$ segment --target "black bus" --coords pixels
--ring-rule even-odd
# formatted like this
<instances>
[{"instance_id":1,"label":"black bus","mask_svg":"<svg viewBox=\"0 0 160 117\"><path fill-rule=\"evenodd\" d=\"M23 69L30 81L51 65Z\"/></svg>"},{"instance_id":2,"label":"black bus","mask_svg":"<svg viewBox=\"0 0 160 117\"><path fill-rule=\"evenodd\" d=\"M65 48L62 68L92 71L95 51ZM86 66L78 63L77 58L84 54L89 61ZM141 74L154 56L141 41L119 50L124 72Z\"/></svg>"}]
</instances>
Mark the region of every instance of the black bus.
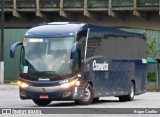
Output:
<instances>
[{"instance_id":1,"label":"black bus","mask_svg":"<svg viewBox=\"0 0 160 117\"><path fill-rule=\"evenodd\" d=\"M90 24L83 23L61 22L55 22L42 25L29 29L24 36L23 42L18 42L12 45L10 51L10 56L14 58L15 49L18 45L21 46L20 62L19 69L19 90L21 99L32 99L35 104L42 106L48 105L51 101L68 100L75 100L76 103L81 104L89 104L94 101L98 101L99 97L112 96L118 97L120 101L132 101L135 95L143 94L146 90L147 52L146 41L144 36L140 34L128 32L112 28Z\"/></svg>"}]
</instances>

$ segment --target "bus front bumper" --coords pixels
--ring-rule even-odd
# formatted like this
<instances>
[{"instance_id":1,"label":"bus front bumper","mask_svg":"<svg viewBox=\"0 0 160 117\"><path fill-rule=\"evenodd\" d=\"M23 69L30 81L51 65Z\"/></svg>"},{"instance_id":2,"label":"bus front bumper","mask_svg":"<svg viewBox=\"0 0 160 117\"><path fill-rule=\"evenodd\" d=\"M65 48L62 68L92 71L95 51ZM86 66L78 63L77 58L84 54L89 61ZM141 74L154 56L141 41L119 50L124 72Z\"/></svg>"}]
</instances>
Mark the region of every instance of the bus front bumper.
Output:
<instances>
[{"instance_id":1,"label":"bus front bumper","mask_svg":"<svg viewBox=\"0 0 160 117\"><path fill-rule=\"evenodd\" d=\"M19 87L20 98L23 99L43 99L58 100L70 100L83 99L84 93L83 86L78 86L77 88L77 86L66 88L54 87L56 86L44 87L30 86L26 88L23 88Z\"/></svg>"}]
</instances>

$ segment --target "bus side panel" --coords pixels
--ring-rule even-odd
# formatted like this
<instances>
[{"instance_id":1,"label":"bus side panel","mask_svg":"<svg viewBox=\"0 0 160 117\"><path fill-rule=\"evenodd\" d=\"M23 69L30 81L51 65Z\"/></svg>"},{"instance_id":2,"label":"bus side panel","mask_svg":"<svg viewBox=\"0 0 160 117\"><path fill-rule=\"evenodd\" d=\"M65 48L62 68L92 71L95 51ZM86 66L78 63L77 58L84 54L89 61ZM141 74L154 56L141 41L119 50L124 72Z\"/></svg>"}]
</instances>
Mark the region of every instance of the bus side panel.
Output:
<instances>
[{"instance_id":1,"label":"bus side panel","mask_svg":"<svg viewBox=\"0 0 160 117\"><path fill-rule=\"evenodd\" d=\"M95 57L88 59L88 60L85 65L84 70L84 75L85 81L90 81L93 83L94 95L95 97L108 96L116 96L125 95L129 94L130 90L130 84L132 79L134 79L135 66L135 62L132 60L117 59L111 60L107 60L101 57ZM95 61L98 63L104 63L104 62L108 64L108 70L104 71L98 70L94 71L93 68L93 63Z\"/></svg>"},{"instance_id":2,"label":"bus side panel","mask_svg":"<svg viewBox=\"0 0 160 117\"><path fill-rule=\"evenodd\" d=\"M111 94L109 88L108 89L109 85L109 72L111 71L107 70L97 70L99 69L95 70L94 68L96 67L96 64L103 64L105 63L111 65L109 60L105 60L104 58L96 56L94 56L88 59L87 60L84 66L84 78L86 82L89 81L91 81L93 85L94 97L97 97L106 96L106 92L108 92L108 94ZM96 62L95 64L93 63Z\"/></svg>"},{"instance_id":3,"label":"bus side panel","mask_svg":"<svg viewBox=\"0 0 160 117\"><path fill-rule=\"evenodd\" d=\"M109 74L109 78L113 80L111 82L113 83L110 85L114 85L114 92L116 93L112 94L116 96L120 95L124 95L129 94L130 89L130 85L131 79L135 78L134 77L134 73L135 65L134 61L130 60L120 59L114 59L116 60L112 60L112 66L111 71L113 71Z\"/></svg>"},{"instance_id":4,"label":"bus side panel","mask_svg":"<svg viewBox=\"0 0 160 117\"><path fill-rule=\"evenodd\" d=\"M92 58L86 62L84 70L84 75L85 81L90 81L93 83L94 95L95 97L108 96L118 96L125 95L129 94L130 90L130 83L133 81L135 84L135 94L140 94L145 92L146 80L146 64L142 63L142 60L128 60L120 59L106 60L103 58L98 58L94 57ZM94 59L97 63L104 63L104 62L108 63L108 71L94 71L93 68L93 63Z\"/></svg>"},{"instance_id":5,"label":"bus side panel","mask_svg":"<svg viewBox=\"0 0 160 117\"><path fill-rule=\"evenodd\" d=\"M135 79L136 89L135 94L140 94L145 92L146 90L146 81L147 73L146 75L147 71L147 65L145 62L144 64L142 60L138 60L140 61L136 61L135 66Z\"/></svg>"},{"instance_id":6,"label":"bus side panel","mask_svg":"<svg viewBox=\"0 0 160 117\"><path fill-rule=\"evenodd\" d=\"M87 51L86 58L88 62L86 62L86 69L87 69L89 65L89 71L91 67L92 69L93 60L97 58L94 57L101 57L99 61L96 61L102 63L106 60L109 64L109 68L107 72L101 71L94 71L92 70L87 72L92 76L93 85L96 97L97 96L103 96L107 95L108 96L112 95L116 96L125 95L129 94L130 90L130 86L132 79L135 83L136 91L136 95L143 92L146 77L145 73L146 75L145 67L141 66L142 62L142 59L146 58L146 44L145 40L139 37L134 36L120 35L113 35L113 33L107 33L107 32L96 29L91 29L89 33L89 36L87 44ZM141 60L141 63L137 62Z\"/></svg>"}]
</instances>

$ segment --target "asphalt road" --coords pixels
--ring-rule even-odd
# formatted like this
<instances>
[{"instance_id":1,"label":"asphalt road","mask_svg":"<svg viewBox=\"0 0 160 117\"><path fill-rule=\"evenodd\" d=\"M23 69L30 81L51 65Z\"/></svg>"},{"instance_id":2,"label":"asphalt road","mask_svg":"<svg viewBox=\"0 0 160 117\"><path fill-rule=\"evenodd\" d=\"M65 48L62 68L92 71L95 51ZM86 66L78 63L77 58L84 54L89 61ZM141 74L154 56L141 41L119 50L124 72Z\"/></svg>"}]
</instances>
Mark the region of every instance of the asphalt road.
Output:
<instances>
[{"instance_id":1,"label":"asphalt road","mask_svg":"<svg viewBox=\"0 0 160 117\"><path fill-rule=\"evenodd\" d=\"M126 102L119 102L118 98L114 97L102 97L99 102L88 105L77 105L73 102L75 101L54 101L49 105L46 107L45 108L81 108L79 109L88 108L96 108L100 110L100 108L149 108L160 108L160 92L148 92L146 93L141 95L135 96L135 97L134 101ZM32 100L21 100L19 97L19 93L18 86L16 85L0 85L0 108L41 108L43 107L39 107L32 102ZM145 113L144 117L148 116ZM158 117L158 115L153 115L153 117L157 116ZM97 116L95 114L91 116ZM135 116L137 117L137 115L133 115L131 116ZM116 111L116 109L112 110L115 111ZM70 116L68 115L63 115L66 116ZM87 115L83 115L84 116L89 116ZM121 115L116 115L119 116L123 116ZM93 114L92 112L89 114ZM77 116L83 116L81 115L79 115ZM152 114L148 115L151 116L151 115ZM73 116L72 114L71 116ZM127 116L126 114L125 116ZM98 113L98 110L97 111Z\"/></svg>"}]
</instances>

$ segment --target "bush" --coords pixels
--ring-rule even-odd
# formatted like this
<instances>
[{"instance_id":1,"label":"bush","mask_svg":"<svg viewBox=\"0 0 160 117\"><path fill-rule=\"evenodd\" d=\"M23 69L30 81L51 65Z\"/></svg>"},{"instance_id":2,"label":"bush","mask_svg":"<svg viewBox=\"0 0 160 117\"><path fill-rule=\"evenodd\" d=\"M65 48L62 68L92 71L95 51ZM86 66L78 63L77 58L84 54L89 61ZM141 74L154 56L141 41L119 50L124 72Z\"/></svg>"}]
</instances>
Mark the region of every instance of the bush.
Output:
<instances>
[{"instance_id":1,"label":"bush","mask_svg":"<svg viewBox=\"0 0 160 117\"><path fill-rule=\"evenodd\" d=\"M148 72L147 75L147 80L150 81L154 81L155 82L156 81L156 77L157 77L156 71L152 72Z\"/></svg>"}]
</instances>

